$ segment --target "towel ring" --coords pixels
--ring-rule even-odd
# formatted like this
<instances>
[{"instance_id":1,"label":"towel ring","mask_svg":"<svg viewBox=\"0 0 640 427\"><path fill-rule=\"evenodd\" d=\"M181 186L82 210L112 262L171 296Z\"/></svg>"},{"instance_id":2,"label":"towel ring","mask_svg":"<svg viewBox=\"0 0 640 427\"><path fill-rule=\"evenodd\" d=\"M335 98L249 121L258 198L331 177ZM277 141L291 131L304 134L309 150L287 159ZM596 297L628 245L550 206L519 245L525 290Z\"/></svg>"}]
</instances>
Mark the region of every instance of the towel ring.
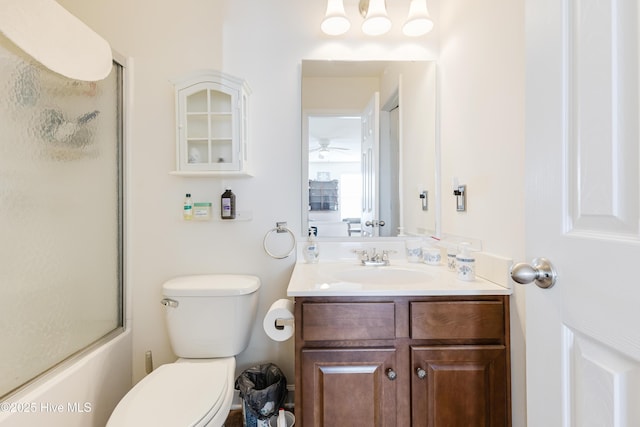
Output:
<instances>
[{"instance_id":1,"label":"towel ring","mask_svg":"<svg viewBox=\"0 0 640 427\"><path fill-rule=\"evenodd\" d=\"M295 250L296 244L296 239L294 234L286 225L288 224L285 222L277 222L276 227L268 231L265 235L263 241L263 247L266 253L270 256L275 259L283 259L289 256ZM291 248L287 252L283 254L275 254L269 250L267 245L267 241L270 235L274 232L278 234L281 233L287 233L290 235L292 242Z\"/></svg>"}]
</instances>

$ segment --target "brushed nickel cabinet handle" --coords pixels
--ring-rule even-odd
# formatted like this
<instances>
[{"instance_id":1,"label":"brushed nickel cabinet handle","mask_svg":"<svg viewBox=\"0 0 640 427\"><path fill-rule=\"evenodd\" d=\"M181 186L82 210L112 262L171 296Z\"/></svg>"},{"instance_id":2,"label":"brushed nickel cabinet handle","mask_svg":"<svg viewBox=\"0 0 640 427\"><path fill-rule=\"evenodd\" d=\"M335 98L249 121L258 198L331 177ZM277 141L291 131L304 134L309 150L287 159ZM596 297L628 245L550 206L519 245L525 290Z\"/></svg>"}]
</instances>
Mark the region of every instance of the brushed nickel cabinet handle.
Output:
<instances>
[{"instance_id":1,"label":"brushed nickel cabinet handle","mask_svg":"<svg viewBox=\"0 0 640 427\"><path fill-rule=\"evenodd\" d=\"M425 370L419 367L419 368L416 369L416 373L419 379L423 379L426 378L427 374Z\"/></svg>"}]
</instances>

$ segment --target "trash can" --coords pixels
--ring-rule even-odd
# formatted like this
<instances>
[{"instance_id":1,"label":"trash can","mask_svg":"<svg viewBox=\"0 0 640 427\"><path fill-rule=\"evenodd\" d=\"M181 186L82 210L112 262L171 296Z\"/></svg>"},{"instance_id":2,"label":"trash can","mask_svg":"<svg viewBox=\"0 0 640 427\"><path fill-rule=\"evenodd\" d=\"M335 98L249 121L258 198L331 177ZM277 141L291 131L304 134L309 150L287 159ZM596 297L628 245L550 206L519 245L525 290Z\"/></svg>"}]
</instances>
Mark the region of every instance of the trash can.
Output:
<instances>
[{"instance_id":1,"label":"trash can","mask_svg":"<svg viewBox=\"0 0 640 427\"><path fill-rule=\"evenodd\" d=\"M287 385L286 378L278 366L272 363L268 363L252 367L244 371L236 378L235 385L235 389L240 391L240 396L243 400L244 425L247 427L268 427L269 418L273 415L278 413L278 409L282 407L287 395Z\"/></svg>"}]
</instances>

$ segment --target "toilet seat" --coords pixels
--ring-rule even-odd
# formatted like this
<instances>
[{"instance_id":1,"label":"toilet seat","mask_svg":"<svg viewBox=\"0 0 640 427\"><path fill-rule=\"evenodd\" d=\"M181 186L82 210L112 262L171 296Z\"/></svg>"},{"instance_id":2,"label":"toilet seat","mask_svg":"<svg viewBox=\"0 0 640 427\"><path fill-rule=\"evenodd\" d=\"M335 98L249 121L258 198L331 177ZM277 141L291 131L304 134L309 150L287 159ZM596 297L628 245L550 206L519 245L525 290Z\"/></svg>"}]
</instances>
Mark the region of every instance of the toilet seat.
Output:
<instances>
[{"instance_id":1,"label":"toilet seat","mask_svg":"<svg viewBox=\"0 0 640 427\"><path fill-rule=\"evenodd\" d=\"M122 427L147 425L172 427L179 426L199 427L207 425L225 404L230 403L227 395L233 388L232 380L235 369L235 359L231 357L222 359L188 360L182 359L175 363L160 366L136 385L120 402L112 414L107 424L108 427Z\"/></svg>"}]
</instances>

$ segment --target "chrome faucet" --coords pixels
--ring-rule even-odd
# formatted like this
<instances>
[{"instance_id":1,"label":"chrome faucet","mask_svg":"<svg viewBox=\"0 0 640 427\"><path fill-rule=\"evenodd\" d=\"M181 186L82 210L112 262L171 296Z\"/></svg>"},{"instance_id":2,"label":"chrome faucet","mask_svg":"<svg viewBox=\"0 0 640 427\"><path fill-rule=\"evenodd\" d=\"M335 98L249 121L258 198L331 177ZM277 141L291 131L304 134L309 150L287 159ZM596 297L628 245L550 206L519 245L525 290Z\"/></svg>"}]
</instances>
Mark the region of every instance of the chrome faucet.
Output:
<instances>
[{"instance_id":1,"label":"chrome faucet","mask_svg":"<svg viewBox=\"0 0 640 427\"><path fill-rule=\"evenodd\" d=\"M385 266L389 265L389 250L383 250L381 254L377 252L376 248L373 248L370 254L366 249L360 250L353 250L358 255L359 259L363 265L368 266Z\"/></svg>"}]
</instances>

